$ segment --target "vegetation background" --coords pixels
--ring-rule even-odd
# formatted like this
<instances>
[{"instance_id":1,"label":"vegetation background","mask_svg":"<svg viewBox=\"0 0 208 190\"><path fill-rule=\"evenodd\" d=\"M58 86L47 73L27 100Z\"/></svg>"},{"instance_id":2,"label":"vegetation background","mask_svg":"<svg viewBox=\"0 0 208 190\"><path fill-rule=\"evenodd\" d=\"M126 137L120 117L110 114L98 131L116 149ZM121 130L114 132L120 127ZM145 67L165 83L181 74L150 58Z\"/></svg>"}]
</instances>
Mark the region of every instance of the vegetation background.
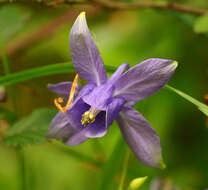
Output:
<instances>
[{"instance_id":1,"label":"vegetation background","mask_svg":"<svg viewBox=\"0 0 208 190\"><path fill-rule=\"evenodd\" d=\"M162 183L160 189L169 190L177 189L188 190L204 190L208 185L208 130L206 124L206 117L190 103L174 93L165 89L145 100L137 103L136 108L147 118L159 135L161 139L164 160L167 166L165 170L155 169L142 165L131 152L128 165L122 164L126 154L127 146L123 141L116 123L114 123L107 135L99 139L93 139L75 147L68 147L56 141L47 142L44 137L53 116L57 111L52 103L56 95L48 91L46 84L72 80L75 74L71 62L68 38L71 27L78 14L82 11L86 11L88 25L100 51L107 68L119 66L122 62L127 62L132 66L146 59L155 57L177 60L179 65L169 84L203 102L208 89L208 15L208 0L148 0L127 0L102 3L98 1L32 1L8 2L1 0L0 11L0 56L1 60L0 69L1 100L0 105L0 190L7 190L81 190L85 189L108 190L118 189L123 171L123 166L127 169L123 190L127 188L131 180L138 177L148 176L147 180L139 189L144 190L153 190L153 184L158 182ZM176 5L189 8L180 10ZM18 75L12 75L17 72L23 72ZM39 69L25 72L34 68ZM144 6L136 7L140 3ZM144 8L145 3L150 6Z\"/></svg>"}]
</instances>

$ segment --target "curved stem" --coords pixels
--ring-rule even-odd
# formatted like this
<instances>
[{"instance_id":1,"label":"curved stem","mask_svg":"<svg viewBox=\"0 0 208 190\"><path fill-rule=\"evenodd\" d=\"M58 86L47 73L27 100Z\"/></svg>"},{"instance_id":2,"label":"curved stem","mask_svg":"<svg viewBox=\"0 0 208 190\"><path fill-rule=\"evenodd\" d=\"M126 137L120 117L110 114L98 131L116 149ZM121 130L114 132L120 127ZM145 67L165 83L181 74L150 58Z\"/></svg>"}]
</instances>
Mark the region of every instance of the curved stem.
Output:
<instances>
[{"instance_id":1,"label":"curved stem","mask_svg":"<svg viewBox=\"0 0 208 190\"><path fill-rule=\"evenodd\" d=\"M25 164L25 159L23 149L21 147L17 147L16 149L18 162L19 164L19 171L20 175L19 175L21 179L21 188L19 189L23 190L27 190L26 183L26 179Z\"/></svg>"},{"instance_id":2,"label":"curved stem","mask_svg":"<svg viewBox=\"0 0 208 190\"><path fill-rule=\"evenodd\" d=\"M118 2L107 0L109 1L103 0L95 0L79 2L79 1L58 0L57 0L52 3L49 4L49 6L56 6L60 4L77 5L85 5L98 6L102 8L113 9L127 10L138 9L152 9L169 10L177 12L181 12L196 15L200 15L207 14L208 12L208 10L204 9L196 8L189 7L171 2L160 2L162 3L154 2L142 2L128 3Z\"/></svg>"},{"instance_id":3,"label":"curved stem","mask_svg":"<svg viewBox=\"0 0 208 190\"><path fill-rule=\"evenodd\" d=\"M123 188L126 176L128 165L129 158L130 154L130 152L129 148L127 148L125 157L124 158L123 167L122 174L120 182L118 189L119 190L123 190Z\"/></svg>"}]
</instances>

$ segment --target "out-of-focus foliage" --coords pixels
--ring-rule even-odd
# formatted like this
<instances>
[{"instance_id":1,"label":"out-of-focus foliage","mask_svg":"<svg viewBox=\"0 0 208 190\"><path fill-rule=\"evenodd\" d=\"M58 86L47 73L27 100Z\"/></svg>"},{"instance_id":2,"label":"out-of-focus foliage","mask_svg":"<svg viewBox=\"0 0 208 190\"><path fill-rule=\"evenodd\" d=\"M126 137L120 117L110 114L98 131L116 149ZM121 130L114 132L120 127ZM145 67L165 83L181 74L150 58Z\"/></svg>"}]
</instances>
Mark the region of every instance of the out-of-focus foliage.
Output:
<instances>
[{"instance_id":1,"label":"out-of-focus foliage","mask_svg":"<svg viewBox=\"0 0 208 190\"><path fill-rule=\"evenodd\" d=\"M0 119L5 119L11 124L13 124L16 120L17 119L15 114L9 110L3 107L0 107Z\"/></svg>"},{"instance_id":2,"label":"out-of-focus foliage","mask_svg":"<svg viewBox=\"0 0 208 190\"><path fill-rule=\"evenodd\" d=\"M194 26L194 31L197 33L203 33L208 32L208 15L206 15L199 17L196 21L196 22Z\"/></svg>"},{"instance_id":3,"label":"out-of-focus foliage","mask_svg":"<svg viewBox=\"0 0 208 190\"><path fill-rule=\"evenodd\" d=\"M6 5L8 6L4 6L0 7L0 29L2 37L5 41L12 37L15 34L21 30L24 25L24 24L29 17L29 12L28 12L20 7L22 6L16 6Z\"/></svg>"},{"instance_id":4,"label":"out-of-focus foliage","mask_svg":"<svg viewBox=\"0 0 208 190\"><path fill-rule=\"evenodd\" d=\"M48 130L50 122L54 116L56 112L56 111L49 109L43 108L45 109L38 109L33 112L30 116L28 116L17 122L12 126L8 130L6 134L3 139L3 142L11 146L20 146L34 144L39 144L44 142L45 140L46 133Z\"/></svg>"},{"instance_id":5,"label":"out-of-focus foliage","mask_svg":"<svg viewBox=\"0 0 208 190\"><path fill-rule=\"evenodd\" d=\"M35 3L26 3L18 4L12 3L0 5L0 32L8 53L8 62L12 74L6 76L2 64L0 64L0 81L6 86L7 102L0 102L0 126L3 131L0 136L4 135L4 142L8 145L2 142L0 146L0 161L1 165L0 174L0 189L7 190L22 190L22 175L25 182L24 189L37 190L48 189L53 190L78 189L117 189L121 180L122 172L122 163L125 155L126 145L121 139L121 135L115 122L112 126L108 134L100 139L92 139L76 147L70 147L45 141L44 136L54 112L49 109L38 110L39 108L52 106L55 95L47 91L47 84L73 80L74 70L69 64L62 68L59 63L70 63L71 59L69 50L68 37L72 23L81 10L77 6L61 5L54 8ZM124 62L128 62L132 66L147 58L156 57L176 60L180 63L175 74L169 84L187 93L202 102L204 95L208 93L208 64L207 49L208 39L206 35L200 35L194 32L207 33L206 21L200 21L201 17L165 10L140 9L124 11L85 7L89 27L104 59L105 65L112 69ZM136 104L135 108L139 110L150 122L160 136L163 150L163 154L167 169L163 170L153 169L142 165L131 152L125 179L124 189L128 188L130 181L140 176L149 176L140 189L149 190L152 182L156 177L166 184L171 184L183 190L198 190L208 188L208 167L207 163L208 159L207 142L208 131L205 125L205 116L188 102L164 89L153 96ZM191 0L189 1L173 1L191 7L208 9L207 0ZM20 163L18 150L8 144L32 144L32 142L43 144L26 146L23 150L24 164ZM128 0L129 4L138 1ZM52 70L43 70L49 66ZM154 2L164 2L166 1L155 0Z\"/></svg>"}]
</instances>

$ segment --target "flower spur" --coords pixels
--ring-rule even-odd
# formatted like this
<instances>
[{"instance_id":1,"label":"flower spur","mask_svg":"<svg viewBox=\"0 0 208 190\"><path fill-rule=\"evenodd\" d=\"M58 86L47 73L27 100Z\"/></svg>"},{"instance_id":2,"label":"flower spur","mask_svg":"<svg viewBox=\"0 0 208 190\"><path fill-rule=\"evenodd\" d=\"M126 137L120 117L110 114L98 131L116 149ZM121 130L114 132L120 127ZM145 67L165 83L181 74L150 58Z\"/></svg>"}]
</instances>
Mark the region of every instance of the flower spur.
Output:
<instances>
[{"instance_id":1,"label":"flower spur","mask_svg":"<svg viewBox=\"0 0 208 190\"><path fill-rule=\"evenodd\" d=\"M59 94L60 98L55 99L54 103L60 111L51 122L51 126L47 134L47 138L54 138L63 140L68 145L77 145L85 141L89 138L95 138L104 137L113 121L116 120L123 136L129 146L142 163L149 166L159 168L164 166L162 161L160 140L156 133L150 125L139 112L133 109L133 105L137 102L152 95L161 89L168 81L174 72L177 66L177 61L155 58L146 60L130 69L127 63L120 65L113 75L108 79L101 56L90 34L86 21L84 11L78 17L72 27L69 40L72 59L72 62L78 74L76 76L73 82L65 82L49 85L49 89ZM79 76L88 82L82 88L78 83ZM66 106L62 107L61 104L66 101Z\"/></svg>"}]
</instances>

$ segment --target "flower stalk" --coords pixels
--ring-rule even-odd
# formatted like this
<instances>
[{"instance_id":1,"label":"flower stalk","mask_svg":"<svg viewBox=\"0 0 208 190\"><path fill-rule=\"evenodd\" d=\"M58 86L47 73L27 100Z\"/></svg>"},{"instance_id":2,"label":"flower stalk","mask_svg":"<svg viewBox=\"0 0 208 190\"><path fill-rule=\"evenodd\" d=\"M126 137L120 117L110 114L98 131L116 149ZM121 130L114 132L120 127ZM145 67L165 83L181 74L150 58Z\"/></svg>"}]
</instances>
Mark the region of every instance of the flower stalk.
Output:
<instances>
[{"instance_id":1,"label":"flower stalk","mask_svg":"<svg viewBox=\"0 0 208 190\"><path fill-rule=\"evenodd\" d=\"M123 167L121 178L120 183L118 189L119 190L123 190L124 188L123 189L125 180L127 174L128 164L130 155L130 151L129 148L127 148L126 153L124 158Z\"/></svg>"}]
</instances>

